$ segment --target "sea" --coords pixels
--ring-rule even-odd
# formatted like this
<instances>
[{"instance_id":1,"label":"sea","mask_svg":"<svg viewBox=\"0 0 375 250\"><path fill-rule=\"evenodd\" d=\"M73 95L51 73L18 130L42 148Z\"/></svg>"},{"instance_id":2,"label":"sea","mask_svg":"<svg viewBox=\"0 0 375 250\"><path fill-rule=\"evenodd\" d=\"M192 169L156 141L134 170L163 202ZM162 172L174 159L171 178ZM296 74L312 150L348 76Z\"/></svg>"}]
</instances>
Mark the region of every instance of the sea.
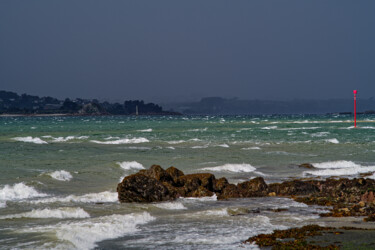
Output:
<instances>
[{"instance_id":1,"label":"sea","mask_svg":"<svg viewBox=\"0 0 375 250\"><path fill-rule=\"evenodd\" d=\"M205 172L214 174L216 178L225 177L234 184L261 176L269 183L305 178L348 177L352 179L368 173L367 179L375 177L375 115L359 115L356 129L351 115L330 115L279 115L245 116L100 116L0 117L0 249L245 249L257 249L258 245L241 243L250 237L275 230L314 224L326 226L337 225L362 225L362 218L329 218L318 215L327 212L329 208L299 203L289 198L275 197L217 200L217 196L198 198L180 198L174 201L153 203L119 203L116 190L117 185L124 177L155 164L161 165L164 169L173 166L188 174ZM298 167L303 163L312 163L316 168L310 169Z\"/></svg>"}]
</instances>

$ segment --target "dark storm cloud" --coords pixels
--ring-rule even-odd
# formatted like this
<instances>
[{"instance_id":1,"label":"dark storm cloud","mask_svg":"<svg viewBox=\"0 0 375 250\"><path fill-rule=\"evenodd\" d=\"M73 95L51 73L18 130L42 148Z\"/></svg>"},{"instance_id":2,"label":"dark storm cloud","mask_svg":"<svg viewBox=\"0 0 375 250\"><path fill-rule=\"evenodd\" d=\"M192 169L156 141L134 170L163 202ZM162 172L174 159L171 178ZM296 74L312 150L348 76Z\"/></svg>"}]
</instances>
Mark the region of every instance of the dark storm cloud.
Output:
<instances>
[{"instance_id":1,"label":"dark storm cloud","mask_svg":"<svg viewBox=\"0 0 375 250\"><path fill-rule=\"evenodd\" d=\"M148 99L198 96L223 96L227 97L280 99L291 98L326 98L351 97L352 89L357 88L362 97L375 96L375 31L375 1L367 1L213 1L29 1L2 0L0 4L0 89L40 95L118 99L144 98Z\"/></svg>"}]
</instances>

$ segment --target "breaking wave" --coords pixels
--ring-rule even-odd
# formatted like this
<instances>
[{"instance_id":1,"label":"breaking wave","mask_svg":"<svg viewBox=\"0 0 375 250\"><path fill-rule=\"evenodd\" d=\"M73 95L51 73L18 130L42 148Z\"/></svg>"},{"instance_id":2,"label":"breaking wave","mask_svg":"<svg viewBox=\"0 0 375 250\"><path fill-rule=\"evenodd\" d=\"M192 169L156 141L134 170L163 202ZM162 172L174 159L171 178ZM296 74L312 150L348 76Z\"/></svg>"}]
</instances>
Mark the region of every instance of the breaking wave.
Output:
<instances>
[{"instance_id":1,"label":"breaking wave","mask_svg":"<svg viewBox=\"0 0 375 250\"><path fill-rule=\"evenodd\" d=\"M202 168L201 170L213 171L220 172L252 172L256 170L257 169L249 164L225 164L225 165L214 167L210 167Z\"/></svg>"},{"instance_id":2,"label":"breaking wave","mask_svg":"<svg viewBox=\"0 0 375 250\"><path fill-rule=\"evenodd\" d=\"M70 181L73 177L70 173L70 172L63 170L59 170L61 171L55 171L51 173L46 174L50 176L54 179L61 181Z\"/></svg>"},{"instance_id":3,"label":"breaking wave","mask_svg":"<svg viewBox=\"0 0 375 250\"><path fill-rule=\"evenodd\" d=\"M370 172L375 171L375 166L363 166L359 164L357 164L351 161L332 161L330 162L316 163L312 164L314 167L319 169L320 170L310 171L304 171L303 174L304 176L308 175L321 176L349 176L356 175L362 173L366 173Z\"/></svg>"},{"instance_id":4,"label":"breaking wave","mask_svg":"<svg viewBox=\"0 0 375 250\"><path fill-rule=\"evenodd\" d=\"M89 218L90 216L88 213L81 208L63 207L65 208L51 209L46 208L44 209L36 209L29 212L28 212L17 214L10 215L0 216L0 219L5 219L26 218L57 218L61 219L70 218Z\"/></svg>"},{"instance_id":5,"label":"breaking wave","mask_svg":"<svg viewBox=\"0 0 375 250\"><path fill-rule=\"evenodd\" d=\"M143 165L135 161L125 161L123 162L117 162L117 163L121 168L125 170L138 169L145 169Z\"/></svg>"},{"instance_id":6,"label":"breaking wave","mask_svg":"<svg viewBox=\"0 0 375 250\"><path fill-rule=\"evenodd\" d=\"M173 210L182 210L187 209L182 203L178 202L162 202L164 203L159 203L153 204L154 206L162 209Z\"/></svg>"},{"instance_id":7,"label":"breaking wave","mask_svg":"<svg viewBox=\"0 0 375 250\"><path fill-rule=\"evenodd\" d=\"M37 137L34 138L30 136L26 136L28 137L16 137L12 139L18 141L22 142L26 142L38 144L48 144L47 142Z\"/></svg>"},{"instance_id":8,"label":"breaking wave","mask_svg":"<svg viewBox=\"0 0 375 250\"><path fill-rule=\"evenodd\" d=\"M79 203L109 203L118 202L118 196L117 192L113 192L105 191L106 192L95 193L91 193L79 196L74 195L70 195L65 197L58 197L44 198L31 201L31 203L37 204L40 203L53 203L57 202L64 203L74 202Z\"/></svg>"},{"instance_id":9,"label":"breaking wave","mask_svg":"<svg viewBox=\"0 0 375 250\"><path fill-rule=\"evenodd\" d=\"M6 185L2 188L0 188L0 201L2 202L10 200L19 200L32 198L37 197L44 197L48 194L40 193L32 187L27 186L23 183L17 183L12 186L8 185Z\"/></svg>"},{"instance_id":10,"label":"breaking wave","mask_svg":"<svg viewBox=\"0 0 375 250\"><path fill-rule=\"evenodd\" d=\"M91 140L91 142L99 144L131 144L144 143L149 142L149 140L145 138L141 137L139 138L133 138L129 139L125 138L126 139L121 139L110 141L105 141Z\"/></svg>"}]
</instances>

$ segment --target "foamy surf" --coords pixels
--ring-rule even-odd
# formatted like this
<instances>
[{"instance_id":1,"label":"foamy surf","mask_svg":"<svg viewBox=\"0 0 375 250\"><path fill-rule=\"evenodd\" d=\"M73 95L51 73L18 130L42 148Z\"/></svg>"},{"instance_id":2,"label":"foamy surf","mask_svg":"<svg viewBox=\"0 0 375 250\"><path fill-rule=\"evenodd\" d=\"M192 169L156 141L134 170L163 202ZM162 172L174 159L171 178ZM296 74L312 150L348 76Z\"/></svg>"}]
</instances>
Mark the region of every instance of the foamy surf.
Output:
<instances>
[{"instance_id":1,"label":"foamy surf","mask_svg":"<svg viewBox=\"0 0 375 250\"><path fill-rule=\"evenodd\" d=\"M339 141L335 138L331 138L333 139L329 139L325 140L326 142L335 144L339 144Z\"/></svg>"},{"instance_id":2,"label":"foamy surf","mask_svg":"<svg viewBox=\"0 0 375 250\"><path fill-rule=\"evenodd\" d=\"M209 171L222 172L252 172L256 170L257 169L249 164L225 164L225 165L214 167L210 167L202 168L201 170Z\"/></svg>"},{"instance_id":3,"label":"foamy surf","mask_svg":"<svg viewBox=\"0 0 375 250\"><path fill-rule=\"evenodd\" d=\"M26 136L28 137L16 137L12 139L16 141L25 142L39 144L48 144L47 142L37 137L34 137L34 138L30 136Z\"/></svg>"},{"instance_id":4,"label":"foamy surf","mask_svg":"<svg viewBox=\"0 0 375 250\"><path fill-rule=\"evenodd\" d=\"M330 162L316 163L312 164L314 167L319 169L320 170L308 171L304 171L303 174L305 176L310 175L327 177L325 176L350 176L357 175L362 173L366 173L375 171L375 166L363 166L359 164L357 164L351 161L334 161Z\"/></svg>"},{"instance_id":5,"label":"foamy surf","mask_svg":"<svg viewBox=\"0 0 375 250\"><path fill-rule=\"evenodd\" d=\"M68 203L72 202L79 203L109 203L118 202L118 196L117 192L113 192L105 191L106 192L95 193L91 193L79 196L74 195L70 195L65 197L55 197L39 199L33 200L29 202L31 203L37 204L40 203Z\"/></svg>"},{"instance_id":6,"label":"foamy surf","mask_svg":"<svg viewBox=\"0 0 375 250\"><path fill-rule=\"evenodd\" d=\"M90 216L88 213L81 208L63 207L64 208L52 209L47 208L43 209L36 209L29 212L2 216L0 216L0 219L7 219L28 218L56 218L60 219L73 218L89 218Z\"/></svg>"},{"instance_id":7,"label":"foamy surf","mask_svg":"<svg viewBox=\"0 0 375 250\"><path fill-rule=\"evenodd\" d=\"M5 201L26 199L38 197L43 197L47 196L47 194L41 193L36 190L32 187L27 186L23 183L17 183L12 186L8 185L6 185L2 188L0 188L0 201L4 202Z\"/></svg>"},{"instance_id":8,"label":"foamy surf","mask_svg":"<svg viewBox=\"0 0 375 250\"><path fill-rule=\"evenodd\" d=\"M188 209L180 202L162 202L164 203L159 203L151 204L154 206L162 209L171 210L183 210Z\"/></svg>"},{"instance_id":9,"label":"foamy surf","mask_svg":"<svg viewBox=\"0 0 375 250\"><path fill-rule=\"evenodd\" d=\"M68 242L71 244L62 246L60 248L91 249L98 247L96 243L105 240L117 238L128 234L132 234L140 230L138 226L154 220L155 218L148 213L144 212L138 214L134 213L125 215L120 215L116 214L108 216L104 216L90 219L82 220L78 222L71 222L59 223L56 225L36 227L29 229L24 229L23 232L33 233L31 232L54 233L59 240L64 242Z\"/></svg>"},{"instance_id":10,"label":"foamy surf","mask_svg":"<svg viewBox=\"0 0 375 250\"><path fill-rule=\"evenodd\" d=\"M73 177L70 173L70 172L63 170L59 170L61 171L55 171L51 173L46 174L50 176L54 179L61 181L70 181Z\"/></svg>"},{"instance_id":11,"label":"foamy surf","mask_svg":"<svg viewBox=\"0 0 375 250\"><path fill-rule=\"evenodd\" d=\"M139 138L135 138L127 139L129 138L115 140L111 141L105 141L91 140L91 142L99 144L115 144L113 145L122 144L130 144L145 143L149 142L149 140L145 138L141 137Z\"/></svg>"},{"instance_id":12,"label":"foamy surf","mask_svg":"<svg viewBox=\"0 0 375 250\"><path fill-rule=\"evenodd\" d=\"M137 130L139 132L150 132L154 131L150 128L151 129Z\"/></svg>"},{"instance_id":13,"label":"foamy surf","mask_svg":"<svg viewBox=\"0 0 375 250\"><path fill-rule=\"evenodd\" d=\"M118 162L115 164L118 164L122 169L127 170L136 169L140 170L141 169L145 169L143 165L135 161L126 161L122 162Z\"/></svg>"}]
</instances>

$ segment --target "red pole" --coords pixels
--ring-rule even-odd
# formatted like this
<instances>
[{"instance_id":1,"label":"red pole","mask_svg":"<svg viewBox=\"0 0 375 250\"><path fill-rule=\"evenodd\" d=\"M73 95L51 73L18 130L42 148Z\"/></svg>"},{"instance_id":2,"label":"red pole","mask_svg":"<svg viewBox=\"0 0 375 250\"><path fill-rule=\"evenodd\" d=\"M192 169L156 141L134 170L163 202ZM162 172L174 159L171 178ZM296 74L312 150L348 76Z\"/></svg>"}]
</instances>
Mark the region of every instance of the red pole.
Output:
<instances>
[{"instance_id":1,"label":"red pole","mask_svg":"<svg viewBox=\"0 0 375 250\"><path fill-rule=\"evenodd\" d=\"M356 127L356 98L357 90L353 90L354 98L354 127Z\"/></svg>"}]
</instances>

